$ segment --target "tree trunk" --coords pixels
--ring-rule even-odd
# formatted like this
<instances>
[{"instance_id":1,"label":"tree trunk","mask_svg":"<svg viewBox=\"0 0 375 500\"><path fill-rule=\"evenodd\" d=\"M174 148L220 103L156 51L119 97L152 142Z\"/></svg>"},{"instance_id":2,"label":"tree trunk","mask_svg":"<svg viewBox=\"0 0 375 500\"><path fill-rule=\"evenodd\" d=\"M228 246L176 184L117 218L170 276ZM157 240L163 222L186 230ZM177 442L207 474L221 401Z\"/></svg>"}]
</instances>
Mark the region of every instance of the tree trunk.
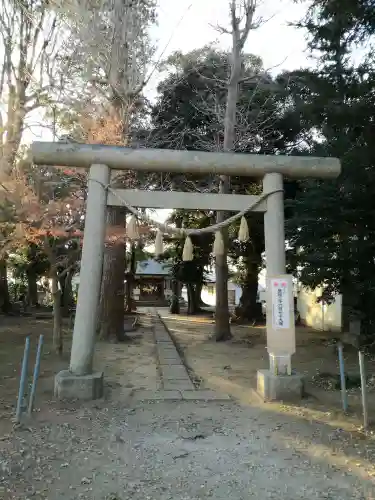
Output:
<instances>
[{"instance_id":1,"label":"tree trunk","mask_svg":"<svg viewBox=\"0 0 375 500\"><path fill-rule=\"evenodd\" d=\"M62 312L64 317L69 317L71 308L74 306L74 300L72 286L72 279L75 271L69 271L65 276L64 275L60 281L59 279L61 291L62 289L61 300Z\"/></svg>"},{"instance_id":2,"label":"tree trunk","mask_svg":"<svg viewBox=\"0 0 375 500\"><path fill-rule=\"evenodd\" d=\"M29 306L33 307L38 306L38 299L37 280L37 276L35 272L31 269L27 271L27 275L28 295L28 302Z\"/></svg>"},{"instance_id":3,"label":"tree trunk","mask_svg":"<svg viewBox=\"0 0 375 500\"><path fill-rule=\"evenodd\" d=\"M222 232L224 243L224 254L216 257L215 267L216 281L215 328L215 335L216 341L224 341L230 339L232 336L230 329L230 319L228 303L228 267L227 263L228 247L228 236L227 229L223 229ZM237 87L237 82L233 81L233 74L228 88L227 103L226 108L224 138L224 150L229 151L233 148L234 140L234 131L236 115L236 108L238 92ZM220 176L219 194L228 194L230 191L230 178L227 176ZM227 214L224 212L217 212L216 223L223 222L226 218Z\"/></svg>"},{"instance_id":4,"label":"tree trunk","mask_svg":"<svg viewBox=\"0 0 375 500\"><path fill-rule=\"evenodd\" d=\"M173 314L180 314L180 304L179 300L180 292L180 288L178 280L172 280L172 295L170 307L170 313Z\"/></svg>"},{"instance_id":5,"label":"tree trunk","mask_svg":"<svg viewBox=\"0 0 375 500\"><path fill-rule=\"evenodd\" d=\"M201 297L203 285L203 281L202 281L196 284L196 293L197 301L200 307L201 306L205 306L205 305L202 300Z\"/></svg>"},{"instance_id":6,"label":"tree trunk","mask_svg":"<svg viewBox=\"0 0 375 500\"><path fill-rule=\"evenodd\" d=\"M170 313L173 314L180 314L180 299L182 287L182 283L176 279L173 279L171 284L172 292L172 296L170 306ZM176 220L176 228L181 228L182 226L182 220L179 216Z\"/></svg>"},{"instance_id":7,"label":"tree trunk","mask_svg":"<svg viewBox=\"0 0 375 500\"><path fill-rule=\"evenodd\" d=\"M199 309L201 308L202 305L204 307L205 305L202 300L201 297L202 290L203 284L202 282L199 282L195 284L195 299L197 306L198 310Z\"/></svg>"},{"instance_id":8,"label":"tree trunk","mask_svg":"<svg viewBox=\"0 0 375 500\"><path fill-rule=\"evenodd\" d=\"M259 322L263 321L262 308L261 303L257 301L258 291L258 274L256 269L256 272L250 274L246 283L242 285L242 293L239 304L235 310L235 315L239 318L243 320Z\"/></svg>"},{"instance_id":9,"label":"tree trunk","mask_svg":"<svg viewBox=\"0 0 375 500\"><path fill-rule=\"evenodd\" d=\"M100 337L104 339L114 338L118 341L123 341L127 338L124 333L124 315L125 311L124 302L124 283L126 267L126 248L125 243L121 240L117 240L106 245L104 255L101 292L100 307ZM108 226L112 226L123 227L125 232L125 224L126 210L122 207L108 207L107 212L107 222Z\"/></svg>"},{"instance_id":10,"label":"tree trunk","mask_svg":"<svg viewBox=\"0 0 375 500\"><path fill-rule=\"evenodd\" d=\"M7 272L7 263L6 258L0 259L0 291L1 309L4 314L8 314L12 308L10 300L8 283Z\"/></svg>"},{"instance_id":11,"label":"tree trunk","mask_svg":"<svg viewBox=\"0 0 375 500\"><path fill-rule=\"evenodd\" d=\"M224 341L229 340L232 336L230 328L230 320L228 298L228 267L227 263L228 247L228 234L227 229L223 229L222 232L224 243L224 251L223 255L216 256L215 261L215 273L216 277L215 290L216 294L215 313L215 327L214 329L216 341ZM228 176L220 176L219 194L225 194L229 193L230 184L230 180ZM223 222L226 218L226 212L217 212L216 223Z\"/></svg>"},{"instance_id":12,"label":"tree trunk","mask_svg":"<svg viewBox=\"0 0 375 500\"><path fill-rule=\"evenodd\" d=\"M187 286L188 304L188 308L187 312L189 315L193 315L198 313L199 311L199 307L197 301L196 285L192 283L187 283L186 288Z\"/></svg>"},{"instance_id":13,"label":"tree trunk","mask_svg":"<svg viewBox=\"0 0 375 500\"><path fill-rule=\"evenodd\" d=\"M130 265L129 270L126 276L127 277L126 282L126 313L130 313L134 310L133 296L133 292L135 279L136 267L136 246L134 242L131 242L130 253Z\"/></svg>"},{"instance_id":14,"label":"tree trunk","mask_svg":"<svg viewBox=\"0 0 375 500\"><path fill-rule=\"evenodd\" d=\"M197 284L194 284L193 287L193 314L197 314L201 311L200 306L199 298L200 296L198 295Z\"/></svg>"},{"instance_id":15,"label":"tree trunk","mask_svg":"<svg viewBox=\"0 0 375 500\"><path fill-rule=\"evenodd\" d=\"M59 289L57 276L55 271L51 275L51 285L53 301L53 345L55 352L61 356L63 351L62 325L62 319L61 296L61 292Z\"/></svg>"},{"instance_id":16,"label":"tree trunk","mask_svg":"<svg viewBox=\"0 0 375 500\"><path fill-rule=\"evenodd\" d=\"M237 9L235 0L230 0L231 26L232 42L230 75L227 90L227 96L224 123L224 139L223 147L224 151L228 152L233 150L235 143L235 132L237 120L236 118L239 87L242 71L242 51L252 25L253 16L256 3L251 1L244 2L245 15L241 17ZM228 242L228 235L227 230L223 230L224 248L224 255L216 257L216 297L215 320L215 336L217 341L223 341L231 338L229 309L228 308L228 268L227 264ZM230 178L227 176L220 176L219 194L228 194L230 191ZM221 222L225 220L226 214L222 212L217 212L217 223ZM243 28L240 27L241 19L244 19L244 23Z\"/></svg>"},{"instance_id":17,"label":"tree trunk","mask_svg":"<svg viewBox=\"0 0 375 500\"><path fill-rule=\"evenodd\" d=\"M263 322L262 306L258 300L258 277L262 259L262 253L264 250L262 225L261 220L257 220L253 218L252 221L256 222L256 226L252 232L251 243L247 244L243 256L243 261L245 274L242 278L242 293L239 304L235 310L235 315L241 320Z\"/></svg>"},{"instance_id":18,"label":"tree trunk","mask_svg":"<svg viewBox=\"0 0 375 500\"><path fill-rule=\"evenodd\" d=\"M186 285L188 302L187 313L189 315L191 315L195 313L194 306L195 308L195 294L194 285L191 283L187 283Z\"/></svg>"},{"instance_id":19,"label":"tree trunk","mask_svg":"<svg viewBox=\"0 0 375 500\"><path fill-rule=\"evenodd\" d=\"M237 110L238 92L238 88L241 75L241 67L242 63L241 54L241 33L235 13L236 7L234 2L232 2L232 44L230 77L227 89L227 97L224 124L224 151L232 151L235 143L236 112ZM215 268L216 276L216 298L215 321L215 336L217 341L225 341L232 337L230 329L230 318L228 306L228 268L227 264L228 244L228 235L227 230L223 230L224 248L224 254L216 257L216 264ZM227 176L220 176L219 194L228 194L230 191L230 178ZM217 212L217 223L223 222L226 218L225 212Z\"/></svg>"},{"instance_id":20,"label":"tree trunk","mask_svg":"<svg viewBox=\"0 0 375 500\"><path fill-rule=\"evenodd\" d=\"M216 341L224 341L229 340L232 336L230 328L230 320L228 298L228 278L227 255L227 244L225 241L225 251L224 255L218 256L216 258L215 272L216 274L216 293L215 316L215 335ZM218 219L219 223L222 218ZM223 237L227 235L223 235Z\"/></svg>"}]
</instances>

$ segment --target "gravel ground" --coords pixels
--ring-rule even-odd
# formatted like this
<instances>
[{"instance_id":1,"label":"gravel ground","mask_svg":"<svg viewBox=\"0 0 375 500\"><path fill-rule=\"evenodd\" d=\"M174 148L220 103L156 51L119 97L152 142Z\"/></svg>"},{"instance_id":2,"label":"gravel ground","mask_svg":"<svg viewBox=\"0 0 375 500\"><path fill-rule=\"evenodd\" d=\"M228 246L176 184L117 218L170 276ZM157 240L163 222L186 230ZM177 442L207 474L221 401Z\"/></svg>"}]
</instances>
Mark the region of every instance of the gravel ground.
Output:
<instances>
[{"instance_id":1,"label":"gravel ground","mask_svg":"<svg viewBox=\"0 0 375 500\"><path fill-rule=\"evenodd\" d=\"M157 500L195 500L207 498L239 500L275 498L289 500L301 499L370 500L375 498L373 459L375 452L368 446L364 457L361 445L357 445L339 430L334 430L323 424L311 423L283 414L272 413L268 408L241 407L234 403L172 402L147 403L134 401L113 403L113 399L81 408L51 406L43 413L38 413L36 419L0 439L0 499L28 499Z\"/></svg>"}]
</instances>

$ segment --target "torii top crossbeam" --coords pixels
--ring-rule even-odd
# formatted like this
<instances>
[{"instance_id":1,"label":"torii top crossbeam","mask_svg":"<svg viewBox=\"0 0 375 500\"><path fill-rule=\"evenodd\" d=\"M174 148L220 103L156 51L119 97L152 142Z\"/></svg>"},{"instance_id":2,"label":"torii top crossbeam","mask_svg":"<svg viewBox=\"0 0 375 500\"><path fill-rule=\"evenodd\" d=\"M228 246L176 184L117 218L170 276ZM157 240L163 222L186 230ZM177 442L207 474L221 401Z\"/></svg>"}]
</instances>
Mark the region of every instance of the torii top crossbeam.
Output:
<instances>
[{"instance_id":1,"label":"torii top crossbeam","mask_svg":"<svg viewBox=\"0 0 375 500\"><path fill-rule=\"evenodd\" d=\"M33 162L40 165L54 165L87 168L94 164L103 164L113 169L161 172L216 174L237 176L262 177L268 173L278 173L290 178L336 178L341 172L340 162L337 158L302 156L241 154L236 153L188 151L159 149L133 149L124 147L100 145L88 145L72 143L67 144L48 142L34 142L31 147L31 154Z\"/></svg>"}]
</instances>

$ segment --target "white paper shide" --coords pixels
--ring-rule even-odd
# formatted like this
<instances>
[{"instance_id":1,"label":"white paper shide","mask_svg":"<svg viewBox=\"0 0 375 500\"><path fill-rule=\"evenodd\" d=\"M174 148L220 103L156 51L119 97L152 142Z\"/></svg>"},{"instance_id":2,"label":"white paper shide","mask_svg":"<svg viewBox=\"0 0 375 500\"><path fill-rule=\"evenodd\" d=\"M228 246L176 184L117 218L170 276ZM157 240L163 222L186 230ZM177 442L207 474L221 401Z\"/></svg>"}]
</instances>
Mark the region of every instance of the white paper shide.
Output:
<instances>
[{"instance_id":1,"label":"white paper shide","mask_svg":"<svg viewBox=\"0 0 375 500\"><path fill-rule=\"evenodd\" d=\"M290 315L289 292L289 285L287 280L281 279L271 279L272 303L272 327L275 329L290 329Z\"/></svg>"}]
</instances>

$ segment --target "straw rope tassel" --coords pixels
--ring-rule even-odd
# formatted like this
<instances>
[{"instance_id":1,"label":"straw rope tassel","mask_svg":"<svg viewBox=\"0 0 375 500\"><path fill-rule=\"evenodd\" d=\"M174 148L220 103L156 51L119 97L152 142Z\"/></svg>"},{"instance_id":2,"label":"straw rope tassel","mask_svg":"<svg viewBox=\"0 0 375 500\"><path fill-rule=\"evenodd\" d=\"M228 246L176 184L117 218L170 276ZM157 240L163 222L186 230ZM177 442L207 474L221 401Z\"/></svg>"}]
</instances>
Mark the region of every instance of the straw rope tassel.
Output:
<instances>
[{"instance_id":1,"label":"straw rope tassel","mask_svg":"<svg viewBox=\"0 0 375 500\"><path fill-rule=\"evenodd\" d=\"M156 233L155 244L155 252L154 250L155 256L159 256L163 254L164 253L163 240L163 235L159 228Z\"/></svg>"},{"instance_id":2,"label":"straw rope tassel","mask_svg":"<svg viewBox=\"0 0 375 500\"><path fill-rule=\"evenodd\" d=\"M188 235L185 240L184 246L183 249L183 253L182 257L183 261L192 261L193 259L193 246L191 238Z\"/></svg>"},{"instance_id":3,"label":"straw rope tassel","mask_svg":"<svg viewBox=\"0 0 375 500\"><path fill-rule=\"evenodd\" d=\"M213 253L215 257L219 256L224 255L224 240L221 231L217 231L215 234L215 238L213 246Z\"/></svg>"},{"instance_id":4,"label":"straw rope tassel","mask_svg":"<svg viewBox=\"0 0 375 500\"><path fill-rule=\"evenodd\" d=\"M245 217L243 216L242 216L239 230L238 235L238 240L241 242L247 242L249 239L249 229L247 221Z\"/></svg>"}]
</instances>

